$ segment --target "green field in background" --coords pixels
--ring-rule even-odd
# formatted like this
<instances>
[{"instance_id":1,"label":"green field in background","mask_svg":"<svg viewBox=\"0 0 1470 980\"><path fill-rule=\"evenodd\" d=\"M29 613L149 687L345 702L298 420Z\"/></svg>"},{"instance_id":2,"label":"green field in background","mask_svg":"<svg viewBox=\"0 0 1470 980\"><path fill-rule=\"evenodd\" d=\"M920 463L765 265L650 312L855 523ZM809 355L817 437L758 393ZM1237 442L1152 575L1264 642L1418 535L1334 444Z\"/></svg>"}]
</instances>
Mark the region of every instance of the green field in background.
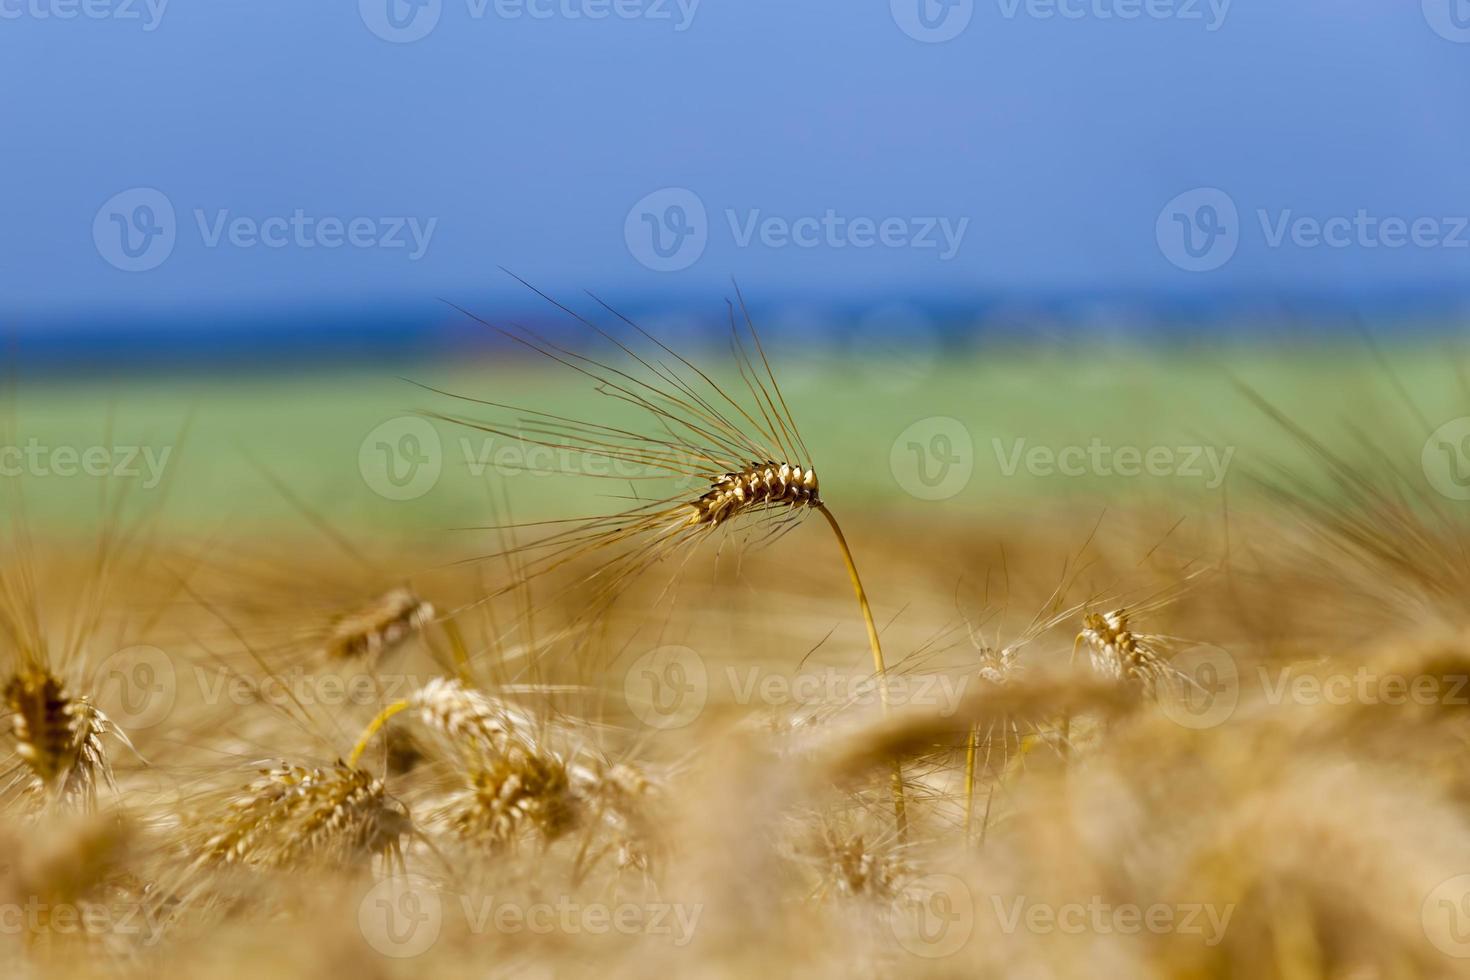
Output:
<instances>
[{"instance_id":1,"label":"green field in background","mask_svg":"<svg viewBox=\"0 0 1470 980\"><path fill-rule=\"evenodd\" d=\"M1013 511L1038 501L1200 499L1216 497L1211 460L1228 463L1226 489L1238 484L1252 466L1301 456L1282 432L1240 393L1233 380L1245 382L1327 441L1348 447L1353 425L1368 431L1416 467L1427 431L1468 411L1452 359L1438 349L1397 349L1386 356L1389 370L1359 348L1154 353L1132 348L1098 348L1066 353L1002 352L917 365L894 361L791 364L782 374L787 396L814 454L826 498L848 510L898 509L920 518ZM30 455L0 457L11 474L19 461L25 475L4 481L23 490L28 522L36 529L85 528L96 522L101 492L124 492L136 506L155 507L166 524L203 532L274 526L300 519L260 470L272 472L305 503L345 528L430 531L486 523L491 495L506 488L518 519L596 513L619 505L608 498L651 492L649 485L521 472L516 444L447 423L414 421L423 409L506 419L501 413L425 391L387 369L309 374L176 377L18 384L7 403L0 442ZM603 422L631 417L585 380L551 364L486 362L459 366L411 365L397 373L457 393ZM1114 452L1128 446L1166 475L1099 473L1091 448ZM1078 477L1035 465L1068 449ZM533 467L562 465L545 455L528 460ZM381 475L396 458L398 484ZM99 479L104 458L119 477ZM1409 392L1419 415L1406 404L1395 385ZM165 480L150 486L161 462Z\"/></svg>"}]
</instances>

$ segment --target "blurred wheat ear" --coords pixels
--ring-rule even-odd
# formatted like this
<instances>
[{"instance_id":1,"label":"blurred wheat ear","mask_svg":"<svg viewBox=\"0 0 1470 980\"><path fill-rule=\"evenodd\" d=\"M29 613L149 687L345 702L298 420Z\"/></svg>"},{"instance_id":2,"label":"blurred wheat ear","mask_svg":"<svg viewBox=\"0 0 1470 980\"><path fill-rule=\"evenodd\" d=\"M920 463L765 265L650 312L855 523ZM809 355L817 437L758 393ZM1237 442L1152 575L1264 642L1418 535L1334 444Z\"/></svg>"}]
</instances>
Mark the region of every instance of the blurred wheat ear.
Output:
<instances>
[{"instance_id":1,"label":"blurred wheat ear","mask_svg":"<svg viewBox=\"0 0 1470 980\"><path fill-rule=\"evenodd\" d=\"M635 578L672 554L738 525L775 540L814 510L822 515L835 538L859 606L887 713L886 668L879 634L855 560L840 525L822 498L816 468L737 287L738 316L735 303L728 304L730 352L743 389L733 395L705 370L597 298L591 297L621 326L627 340L520 281L610 345L614 364L563 347L519 325L500 326L462 312L521 346L589 379L600 393L635 409L644 422L628 428L439 392L518 416L498 421L435 413L431 416L522 443L549 448L583 462L596 461L596 476L629 481L675 481L695 488L603 516L554 522L568 527L507 550L521 560L526 580L589 557L599 562L580 584L593 584L590 606L597 611L615 599ZM902 773L895 768L893 786L896 817L901 833L907 828Z\"/></svg>"}]
</instances>

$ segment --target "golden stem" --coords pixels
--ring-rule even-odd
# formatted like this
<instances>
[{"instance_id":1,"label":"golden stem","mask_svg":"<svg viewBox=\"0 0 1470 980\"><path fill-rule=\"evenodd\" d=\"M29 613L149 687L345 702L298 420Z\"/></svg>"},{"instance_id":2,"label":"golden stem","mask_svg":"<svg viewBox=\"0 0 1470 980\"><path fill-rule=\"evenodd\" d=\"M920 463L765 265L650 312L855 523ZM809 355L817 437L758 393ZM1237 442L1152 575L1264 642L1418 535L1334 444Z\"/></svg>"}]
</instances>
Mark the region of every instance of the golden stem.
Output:
<instances>
[{"instance_id":1,"label":"golden stem","mask_svg":"<svg viewBox=\"0 0 1470 980\"><path fill-rule=\"evenodd\" d=\"M964 843L968 847L971 838L977 754L978 732L978 725L971 724L967 744L964 783L965 800L964 817Z\"/></svg>"},{"instance_id":2,"label":"golden stem","mask_svg":"<svg viewBox=\"0 0 1470 980\"><path fill-rule=\"evenodd\" d=\"M401 700L391 704L380 712L365 729L354 747L348 761L349 766L356 767L374 737L393 717L410 707L410 700Z\"/></svg>"},{"instance_id":3,"label":"golden stem","mask_svg":"<svg viewBox=\"0 0 1470 980\"><path fill-rule=\"evenodd\" d=\"M1061 733L1060 756L1064 766L1070 761L1070 755L1071 723L1072 719L1070 710L1064 712L1061 721ZM1074 640L1074 644L1068 666L1074 666L1078 651L1085 637L1084 633L1079 633Z\"/></svg>"},{"instance_id":4,"label":"golden stem","mask_svg":"<svg viewBox=\"0 0 1470 980\"><path fill-rule=\"evenodd\" d=\"M459 679L467 684L472 683L468 650L462 634L456 622L452 619L445 619L441 625L449 641L455 664L455 669Z\"/></svg>"},{"instance_id":5,"label":"golden stem","mask_svg":"<svg viewBox=\"0 0 1470 980\"><path fill-rule=\"evenodd\" d=\"M851 580L864 621L873 658L874 669L880 685L880 696L885 718L890 713L889 694L886 682L886 668L879 635L865 590L849 546L837 520L823 503L816 503L816 507L827 521L836 539ZM907 831L906 801L900 760L894 759L893 792L896 823L900 840L906 839Z\"/></svg>"}]
</instances>

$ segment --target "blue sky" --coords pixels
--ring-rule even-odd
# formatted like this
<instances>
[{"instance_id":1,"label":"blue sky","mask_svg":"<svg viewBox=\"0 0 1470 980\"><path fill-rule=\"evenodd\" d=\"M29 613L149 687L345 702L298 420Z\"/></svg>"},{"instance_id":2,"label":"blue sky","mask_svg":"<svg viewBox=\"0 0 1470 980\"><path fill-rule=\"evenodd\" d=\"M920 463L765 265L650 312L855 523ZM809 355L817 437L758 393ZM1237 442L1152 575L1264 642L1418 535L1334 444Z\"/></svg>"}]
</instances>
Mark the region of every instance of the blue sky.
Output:
<instances>
[{"instance_id":1,"label":"blue sky","mask_svg":"<svg viewBox=\"0 0 1470 980\"><path fill-rule=\"evenodd\" d=\"M210 0L0 0L0 80L3 85L0 293L8 318L74 319L475 297L503 287L502 265L553 289L582 286L621 293L697 292L729 281L819 299L849 293L1120 289L1166 292L1460 288L1470 272L1470 0L947 0L817 0L411 0Z\"/></svg>"}]
</instances>

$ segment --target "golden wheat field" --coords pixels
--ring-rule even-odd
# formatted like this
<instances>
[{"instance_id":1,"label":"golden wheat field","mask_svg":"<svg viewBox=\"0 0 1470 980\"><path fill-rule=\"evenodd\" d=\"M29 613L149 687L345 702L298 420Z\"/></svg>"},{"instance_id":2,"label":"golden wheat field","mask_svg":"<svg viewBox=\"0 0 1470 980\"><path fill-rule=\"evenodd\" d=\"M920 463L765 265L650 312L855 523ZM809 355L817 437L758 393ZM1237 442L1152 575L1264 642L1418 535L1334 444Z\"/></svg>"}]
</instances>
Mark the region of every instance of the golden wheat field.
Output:
<instances>
[{"instance_id":1,"label":"golden wheat field","mask_svg":"<svg viewBox=\"0 0 1470 980\"><path fill-rule=\"evenodd\" d=\"M1277 405L1291 392L1240 384L1235 396L1277 439L1238 467L1228 495L1013 499L939 511L860 500L817 434L837 430L819 381L783 389L781 361L738 321L726 355L697 360L627 322L599 320L580 349L509 330L525 355L566 374L575 389L518 390L516 403L466 385L412 389L422 423L542 449L571 482L607 485L591 498L517 499L503 468L481 481L474 526L439 534L373 527L267 460L253 459L257 493L283 503L274 532L226 519L182 530L105 479L93 483L99 520L59 531L33 486L10 485L0 587L4 720L0 735L0 959L5 977L588 976L1406 977L1459 975L1470 962L1470 555L1453 469L1431 475L1435 425L1356 430L1336 441ZM170 492L204 513L212 502L182 476ZM1412 393L1388 382L1385 405L1413 405ZM22 445L24 399L8 409Z\"/></svg>"}]
</instances>

